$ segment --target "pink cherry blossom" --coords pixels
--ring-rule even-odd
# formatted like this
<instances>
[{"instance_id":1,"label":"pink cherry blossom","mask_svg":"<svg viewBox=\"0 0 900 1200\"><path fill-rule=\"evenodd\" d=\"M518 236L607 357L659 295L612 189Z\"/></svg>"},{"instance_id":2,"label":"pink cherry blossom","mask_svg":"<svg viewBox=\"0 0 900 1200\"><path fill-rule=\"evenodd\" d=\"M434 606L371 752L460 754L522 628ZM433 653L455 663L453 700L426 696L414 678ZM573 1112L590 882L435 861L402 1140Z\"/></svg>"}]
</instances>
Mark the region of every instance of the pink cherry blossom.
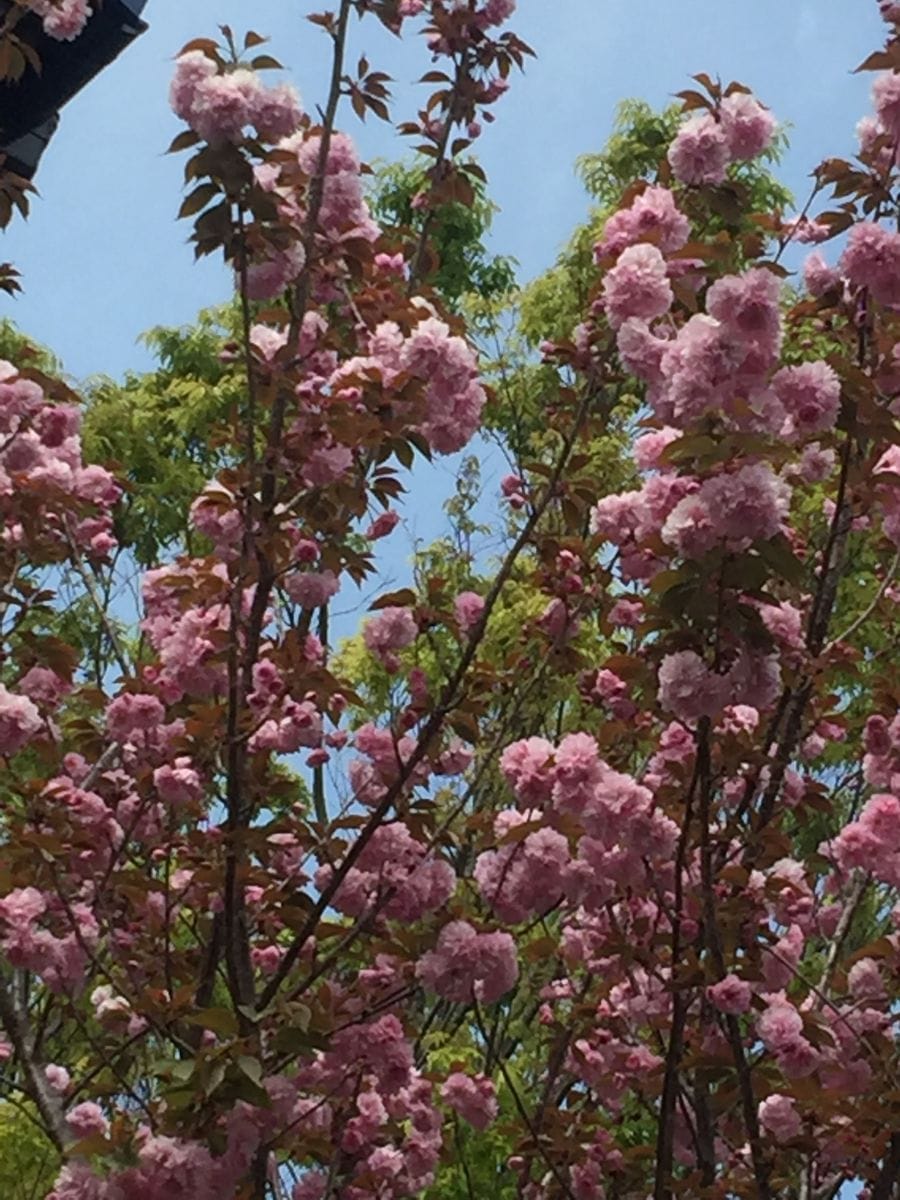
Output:
<instances>
[{"instance_id":1,"label":"pink cherry blossom","mask_svg":"<svg viewBox=\"0 0 900 1200\"><path fill-rule=\"evenodd\" d=\"M810 294L818 298L835 289L840 285L840 275L837 270L829 266L823 256L817 252L812 252L806 259L803 266L803 275L805 284Z\"/></svg>"},{"instance_id":2,"label":"pink cherry blossom","mask_svg":"<svg viewBox=\"0 0 900 1200\"><path fill-rule=\"evenodd\" d=\"M102 1110L96 1103L88 1101L81 1103L70 1110L67 1114L66 1119L73 1136L79 1139L85 1138L95 1134L105 1135L109 1129L109 1122Z\"/></svg>"},{"instance_id":3,"label":"pink cherry blossom","mask_svg":"<svg viewBox=\"0 0 900 1200\"><path fill-rule=\"evenodd\" d=\"M44 31L49 37L59 41L73 41L81 34L89 18L94 14L87 0L29 0L27 7L31 8L41 17Z\"/></svg>"},{"instance_id":4,"label":"pink cherry blossom","mask_svg":"<svg viewBox=\"0 0 900 1200\"><path fill-rule=\"evenodd\" d=\"M238 139L247 125L251 122L261 85L255 73L245 69L238 69L226 74L214 74L199 81L194 87L186 120L200 137L212 142L231 141Z\"/></svg>"},{"instance_id":5,"label":"pink cherry blossom","mask_svg":"<svg viewBox=\"0 0 900 1200\"><path fill-rule=\"evenodd\" d=\"M710 114L692 116L682 126L668 151L668 158L676 179L686 184L718 184L723 182L731 155L728 138L722 125Z\"/></svg>"},{"instance_id":6,"label":"pink cherry blossom","mask_svg":"<svg viewBox=\"0 0 900 1200\"><path fill-rule=\"evenodd\" d=\"M770 147L777 123L772 114L750 95L742 92L737 92L725 97L720 106L720 117L730 156L734 161L754 158Z\"/></svg>"},{"instance_id":7,"label":"pink cherry blossom","mask_svg":"<svg viewBox=\"0 0 900 1200\"><path fill-rule=\"evenodd\" d=\"M27 695L17 695L8 691L4 685L0 684L0 755L11 755L21 749L39 733L44 726L39 710Z\"/></svg>"},{"instance_id":8,"label":"pink cherry blossom","mask_svg":"<svg viewBox=\"0 0 900 1200\"><path fill-rule=\"evenodd\" d=\"M840 259L840 268L851 284L868 289L876 300L888 305L900 304L900 235L882 225L871 222L864 222L853 226L849 233L846 247Z\"/></svg>"},{"instance_id":9,"label":"pink cherry blossom","mask_svg":"<svg viewBox=\"0 0 900 1200\"><path fill-rule=\"evenodd\" d=\"M391 670L396 670L398 663L395 652L411 645L418 635L418 626L411 610L407 608L392 606L380 610L376 616L368 621L363 628L363 638L366 648L383 662Z\"/></svg>"},{"instance_id":10,"label":"pink cherry blossom","mask_svg":"<svg viewBox=\"0 0 900 1200\"><path fill-rule=\"evenodd\" d=\"M628 208L618 210L608 219L604 228L602 241L596 245L595 252L596 257L617 256L628 246L645 239L653 241L664 254L681 249L689 239L690 224L687 218L677 207L674 196L668 189L658 186L651 186L637 196Z\"/></svg>"},{"instance_id":11,"label":"pink cherry blossom","mask_svg":"<svg viewBox=\"0 0 900 1200\"><path fill-rule=\"evenodd\" d=\"M468 591L459 594L454 601L454 612L461 631L467 633L477 624L481 617L485 606L484 598L474 592Z\"/></svg>"},{"instance_id":12,"label":"pink cherry blossom","mask_svg":"<svg viewBox=\"0 0 900 1200\"><path fill-rule=\"evenodd\" d=\"M693 651L685 650L668 655L662 660L658 675L659 688L658 697L661 707L687 723L695 723L700 717L717 715L728 701L729 692L728 681L708 668L699 655Z\"/></svg>"},{"instance_id":13,"label":"pink cherry blossom","mask_svg":"<svg viewBox=\"0 0 900 1200\"><path fill-rule=\"evenodd\" d=\"M183 120L189 120L197 89L199 85L217 74L217 67L215 62L200 50L191 50L177 58L169 96L171 106L176 115Z\"/></svg>"},{"instance_id":14,"label":"pink cherry blossom","mask_svg":"<svg viewBox=\"0 0 900 1200\"><path fill-rule=\"evenodd\" d=\"M338 910L359 919L370 912L383 914L384 918L413 922L427 913L442 909L454 891L457 877L447 861L427 855L425 846L414 839L404 824L396 822L377 829L354 866L345 877L332 902ZM324 867L316 876L317 885L324 889L333 874L331 867Z\"/></svg>"},{"instance_id":15,"label":"pink cherry blossom","mask_svg":"<svg viewBox=\"0 0 900 1200\"><path fill-rule=\"evenodd\" d=\"M417 962L416 973L426 988L448 1000L458 1003L470 1003L474 998L485 1004L492 1004L513 987L518 977L518 967L514 941L510 935L504 932L478 933L468 922L459 920L444 926L434 950L427 953Z\"/></svg>"},{"instance_id":16,"label":"pink cherry blossom","mask_svg":"<svg viewBox=\"0 0 900 1200\"><path fill-rule=\"evenodd\" d=\"M900 73L893 71L887 71L878 75L873 84L872 93L876 115L881 126L895 144L900 138Z\"/></svg>"},{"instance_id":17,"label":"pink cherry blossom","mask_svg":"<svg viewBox=\"0 0 900 1200\"><path fill-rule=\"evenodd\" d=\"M717 983L707 988L707 995L711 1001L720 1011L731 1014L740 1014L749 1011L752 994L752 987L748 982L733 975L727 975Z\"/></svg>"},{"instance_id":18,"label":"pink cherry blossom","mask_svg":"<svg viewBox=\"0 0 900 1200\"><path fill-rule=\"evenodd\" d=\"M553 762L554 746L543 738L533 737L513 743L505 748L500 757L500 766L502 773L520 801L527 804L548 799L554 782L554 771ZM593 751L596 758L596 745Z\"/></svg>"},{"instance_id":19,"label":"pink cherry blossom","mask_svg":"<svg viewBox=\"0 0 900 1200\"><path fill-rule=\"evenodd\" d=\"M482 1075L472 1077L459 1072L453 1072L441 1086L441 1098L460 1116L476 1129L483 1131L496 1119L498 1108L493 1081Z\"/></svg>"},{"instance_id":20,"label":"pink cherry blossom","mask_svg":"<svg viewBox=\"0 0 900 1200\"><path fill-rule=\"evenodd\" d=\"M401 367L426 382L427 416L421 430L434 449L443 454L454 453L467 444L477 428L486 397L479 381L476 357L463 339L450 333L448 326L435 318L429 317L419 323L402 346Z\"/></svg>"},{"instance_id":21,"label":"pink cherry blossom","mask_svg":"<svg viewBox=\"0 0 900 1200\"><path fill-rule=\"evenodd\" d=\"M827 431L833 427L840 408L840 381L832 368L824 362L811 362L793 366L784 367L773 376L772 385L787 414L790 432L800 437Z\"/></svg>"},{"instance_id":22,"label":"pink cherry blossom","mask_svg":"<svg viewBox=\"0 0 900 1200\"><path fill-rule=\"evenodd\" d=\"M567 839L551 828L542 828L530 833L524 839L481 854L476 861L474 875L479 891L488 909L506 923L519 923L531 914L542 915L556 903L562 894L564 877L570 858ZM514 811L507 814L501 813L495 820L495 832L501 842L506 834L521 825L530 823L528 814Z\"/></svg>"},{"instance_id":23,"label":"pink cherry blossom","mask_svg":"<svg viewBox=\"0 0 900 1200\"><path fill-rule=\"evenodd\" d=\"M741 275L726 276L716 281L707 294L707 312L738 338L759 344L768 349L777 349L781 335L781 315L779 305L780 286L778 278L771 272L761 268L754 268Z\"/></svg>"},{"instance_id":24,"label":"pink cherry blossom","mask_svg":"<svg viewBox=\"0 0 900 1200\"><path fill-rule=\"evenodd\" d=\"M665 260L657 247L646 243L626 247L620 255L615 266L605 275L603 283L603 299L610 325L616 330L627 320L633 318L649 320L664 314L672 304L673 294L668 280Z\"/></svg>"},{"instance_id":25,"label":"pink cherry blossom","mask_svg":"<svg viewBox=\"0 0 900 1200\"><path fill-rule=\"evenodd\" d=\"M299 95L290 84L281 84L274 87L260 88L255 96L255 100L250 113L250 119L260 137L273 142L290 135L295 131L302 117L302 109Z\"/></svg>"},{"instance_id":26,"label":"pink cherry blossom","mask_svg":"<svg viewBox=\"0 0 900 1200\"><path fill-rule=\"evenodd\" d=\"M762 1129L773 1137L776 1142L786 1142L798 1137L803 1129L800 1116L796 1109L794 1100L786 1095L773 1094L760 1103L758 1113L759 1122Z\"/></svg>"},{"instance_id":27,"label":"pink cherry blossom","mask_svg":"<svg viewBox=\"0 0 900 1200\"><path fill-rule=\"evenodd\" d=\"M327 570L319 572L312 571L300 572L293 572L286 577L284 585L287 593L292 600L303 608L318 608L326 604L340 590L340 582L334 571Z\"/></svg>"}]
</instances>

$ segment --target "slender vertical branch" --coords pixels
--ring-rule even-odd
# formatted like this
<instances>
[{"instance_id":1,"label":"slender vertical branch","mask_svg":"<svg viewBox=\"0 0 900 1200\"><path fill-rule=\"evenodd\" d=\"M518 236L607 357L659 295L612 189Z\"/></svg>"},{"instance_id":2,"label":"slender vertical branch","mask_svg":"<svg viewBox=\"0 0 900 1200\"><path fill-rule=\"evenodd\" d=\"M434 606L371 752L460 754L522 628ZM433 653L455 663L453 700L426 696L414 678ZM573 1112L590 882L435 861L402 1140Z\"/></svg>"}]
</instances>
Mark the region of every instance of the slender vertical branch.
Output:
<instances>
[{"instance_id":1,"label":"slender vertical branch","mask_svg":"<svg viewBox=\"0 0 900 1200\"><path fill-rule=\"evenodd\" d=\"M819 992L827 994L838 959L859 906L868 888L871 878L867 872L859 872L854 880L850 894L841 913L837 927L830 943L818 987Z\"/></svg>"},{"instance_id":2,"label":"slender vertical branch","mask_svg":"<svg viewBox=\"0 0 900 1200\"><path fill-rule=\"evenodd\" d=\"M462 84L467 77L469 68L468 50L464 49L460 54L452 87L452 98L448 108L436 150L434 166L430 169L436 180L447 169L447 152L456 118L456 109ZM407 290L410 295L420 280L428 240L435 217L435 210L433 206L427 210L411 260Z\"/></svg>"},{"instance_id":3,"label":"slender vertical branch","mask_svg":"<svg viewBox=\"0 0 900 1200\"><path fill-rule=\"evenodd\" d=\"M498 1064L505 1083L512 1097L518 1113L528 1130L535 1148L543 1159L565 1196L570 1200L575 1200L573 1193L559 1166L542 1145L539 1133L532 1121L527 1109L509 1072L504 1057L499 1057ZM483 1019L478 1002L473 999L473 1012L476 1025L483 1038L487 1037Z\"/></svg>"},{"instance_id":4,"label":"slender vertical branch","mask_svg":"<svg viewBox=\"0 0 900 1200\"><path fill-rule=\"evenodd\" d=\"M886 1152L878 1175L869 1193L870 1200L893 1200L897 1183L900 1178L900 1133L893 1133L890 1138Z\"/></svg>"},{"instance_id":5,"label":"slender vertical branch","mask_svg":"<svg viewBox=\"0 0 900 1200\"><path fill-rule=\"evenodd\" d=\"M712 803L712 779L710 753L711 726L708 718L703 718L698 731L697 759L699 779L699 813L701 844L701 882L704 944L711 956L717 979L725 978L727 969L719 932L714 888L711 837ZM770 1182L771 1164L761 1133L751 1071L747 1059L740 1024L736 1016L728 1013L725 1017L726 1034L737 1074L742 1115L749 1145L757 1191L757 1200L771 1200Z\"/></svg>"},{"instance_id":6,"label":"slender vertical branch","mask_svg":"<svg viewBox=\"0 0 900 1200\"><path fill-rule=\"evenodd\" d=\"M709 1083L702 1069L697 1067L693 1090L693 1107L696 1124L696 1145L702 1186L710 1186L715 1183L716 1173L716 1154L715 1147L716 1131L711 1109ZM701 1002L701 1025L709 1028L714 1020L708 1001L704 998Z\"/></svg>"},{"instance_id":7,"label":"slender vertical branch","mask_svg":"<svg viewBox=\"0 0 900 1200\"><path fill-rule=\"evenodd\" d=\"M250 687L275 574L266 554L251 539L264 537L273 509L277 488L278 460L287 406L287 391L281 386L274 396L260 486L258 527L250 519L257 500L252 489L247 498L243 553L230 598L230 637L228 658L227 769L227 835L223 943L230 993L246 1034L253 1024L247 1014L256 1004L241 868L244 858L243 835L252 818L253 804L246 791L247 741L241 736L246 697ZM315 239L324 191L331 137L340 97L346 36L352 0L342 0L335 32L332 72L316 175L311 184L303 242L307 261L295 292L290 341L298 337L309 294ZM246 266L244 262L241 279L244 344L249 393L249 410L255 423L255 383L249 339L249 311L247 307ZM248 621L243 616L243 584L254 556L256 560L255 589ZM248 423L247 467L254 477L256 462L254 423ZM204 969L209 979L216 966L208 961Z\"/></svg>"},{"instance_id":8,"label":"slender vertical branch","mask_svg":"<svg viewBox=\"0 0 900 1200\"><path fill-rule=\"evenodd\" d=\"M653 1200L668 1200L672 1195L672 1178L674 1162L674 1124L676 1104L679 1092L678 1076L684 1047L684 1034L689 1004L688 998L683 990L679 988L675 977L682 950L682 917L684 897L684 874L693 820L694 803L699 780L699 758L698 754L685 802L685 811L676 852L674 868L674 910L672 914L670 983L673 991L672 1019L666 1054L663 1086L658 1117Z\"/></svg>"},{"instance_id":9,"label":"slender vertical branch","mask_svg":"<svg viewBox=\"0 0 900 1200\"><path fill-rule=\"evenodd\" d=\"M313 770L313 807L316 818L323 826L328 823L328 815L325 788L325 772L324 764L319 763ZM318 636L324 652L327 656L329 632L329 614L328 605L326 604L319 609Z\"/></svg>"},{"instance_id":10,"label":"slender vertical branch","mask_svg":"<svg viewBox=\"0 0 900 1200\"><path fill-rule=\"evenodd\" d=\"M0 1020L14 1049L28 1086L28 1092L42 1118L46 1132L58 1150L62 1151L67 1143L72 1140L67 1127L63 1108L59 1098L48 1083L42 1064L35 1050L27 1012L11 980L7 977L0 976Z\"/></svg>"}]
</instances>

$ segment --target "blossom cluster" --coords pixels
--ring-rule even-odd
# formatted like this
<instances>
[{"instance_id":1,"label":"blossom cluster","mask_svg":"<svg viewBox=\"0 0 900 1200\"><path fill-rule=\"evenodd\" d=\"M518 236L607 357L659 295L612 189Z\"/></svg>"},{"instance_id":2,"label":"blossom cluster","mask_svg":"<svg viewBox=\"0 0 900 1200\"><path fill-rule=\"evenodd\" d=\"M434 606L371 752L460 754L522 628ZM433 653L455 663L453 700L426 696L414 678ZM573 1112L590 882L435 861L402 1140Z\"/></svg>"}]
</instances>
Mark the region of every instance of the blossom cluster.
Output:
<instances>
[{"instance_id":1,"label":"blossom cluster","mask_svg":"<svg viewBox=\"0 0 900 1200\"><path fill-rule=\"evenodd\" d=\"M115 545L110 513L122 493L111 473L100 465L83 463L80 433L80 412L73 404L52 402L37 379L19 373L12 364L0 360L0 511L3 517L2 550L12 554L27 542L30 552L46 562L58 558L61 551L73 544L95 560L102 560Z\"/></svg>"},{"instance_id":2,"label":"blossom cluster","mask_svg":"<svg viewBox=\"0 0 900 1200\"><path fill-rule=\"evenodd\" d=\"M253 126L258 137L266 141L276 141L295 133L302 115L299 98L291 85L263 86L256 72L243 67L221 73L215 60L199 50L189 50L178 58L170 92L170 101L174 112L202 137L210 142L238 140L248 126Z\"/></svg>"},{"instance_id":3,"label":"blossom cluster","mask_svg":"<svg viewBox=\"0 0 900 1200\"><path fill-rule=\"evenodd\" d=\"M367 353L341 363L331 377L330 387L337 395L350 394L365 380L377 381L387 392L402 379L411 377L419 381L423 389L423 406L415 416L410 412L411 423L437 452L447 455L456 452L468 443L478 427L486 397L478 375L477 361L467 341L451 332L447 324L434 316L426 315L414 325L407 337L395 322L381 323L370 336Z\"/></svg>"},{"instance_id":4,"label":"blossom cluster","mask_svg":"<svg viewBox=\"0 0 900 1200\"><path fill-rule=\"evenodd\" d=\"M681 127L667 154L676 180L689 185L718 184L723 183L729 164L754 158L770 147L777 124L772 114L750 95L743 91L736 91L724 97L715 112L694 115Z\"/></svg>"},{"instance_id":5,"label":"blossom cluster","mask_svg":"<svg viewBox=\"0 0 900 1200\"><path fill-rule=\"evenodd\" d=\"M42 893L31 886L13 890L0 900L0 944L7 959L14 967L35 972L53 992L72 992L82 980L90 951L97 944L99 929L90 907L79 902L66 909L56 897Z\"/></svg>"},{"instance_id":6,"label":"blossom cluster","mask_svg":"<svg viewBox=\"0 0 900 1200\"><path fill-rule=\"evenodd\" d=\"M49 37L59 41L73 41L81 34L93 12L88 0L25 0L25 6L33 11L41 19L44 32Z\"/></svg>"}]
</instances>

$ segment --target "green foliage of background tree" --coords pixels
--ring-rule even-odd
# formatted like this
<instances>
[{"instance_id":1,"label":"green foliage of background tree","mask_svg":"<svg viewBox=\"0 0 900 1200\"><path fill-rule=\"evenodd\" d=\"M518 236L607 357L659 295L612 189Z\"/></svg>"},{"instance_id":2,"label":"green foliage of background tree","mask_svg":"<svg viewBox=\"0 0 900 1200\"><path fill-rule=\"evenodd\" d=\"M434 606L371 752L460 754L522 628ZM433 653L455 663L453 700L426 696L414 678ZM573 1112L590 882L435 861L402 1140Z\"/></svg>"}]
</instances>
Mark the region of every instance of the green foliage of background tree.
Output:
<instances>
[{"instance_id":1,"label":"green foliage of background tree","mask_svg":"<svg viewBox=\"0 0 900 1200\"><path fill-rule=\"evenodd\" d=\"M450 200L426 211L415 203L426 187L426 162L415 160L377 165L369 191L371 209L383 226L408 244L414 244L427 227L430 245L430 259L424 271L424 280L437 291L449 308L458 310L469 294L484 300L504 297L515 284L515 263L511 258L490 253L485 244L496 208L489 198L483 174L470 174L469 179L473 194L470 203Z\"/></svg>"},{"instance_id":2,"label":"green foliage of background tree","mask_svg":"<svg viewBox=\"0 0 900 1200\"><path fill-rule=\"evenodd\" d=\"M157 561L161 551L176 544L191 549L192 537L187 518L191 501L217 471L234 459L234 447L210 441L210 430L241 400L241 383L231 363L221 361L222 344L238 337L239 316L236 304L200 312L194 325L180 329L158 327L142 338L159 363L152 372L128 372L122 381L98 378L89 382L84 423L85 447L92 460L116 464L129 490L119 515L117 533L121 545L132 553L138 566L145 567Z\"/></svg>"},{"instance_id":3,"label":"green foliage of background tree","mask_svg":"<svg viewBox=\"0 0 900 1200\"><path fill-rule=\"evenodd\" d=\"M41 1128L37 1112L30 1106L0 1100L0 1194L7 1200L42 1200L51 1187L59 1169L60 1161L58 1153Z\"/></svg>"}]
</instances>

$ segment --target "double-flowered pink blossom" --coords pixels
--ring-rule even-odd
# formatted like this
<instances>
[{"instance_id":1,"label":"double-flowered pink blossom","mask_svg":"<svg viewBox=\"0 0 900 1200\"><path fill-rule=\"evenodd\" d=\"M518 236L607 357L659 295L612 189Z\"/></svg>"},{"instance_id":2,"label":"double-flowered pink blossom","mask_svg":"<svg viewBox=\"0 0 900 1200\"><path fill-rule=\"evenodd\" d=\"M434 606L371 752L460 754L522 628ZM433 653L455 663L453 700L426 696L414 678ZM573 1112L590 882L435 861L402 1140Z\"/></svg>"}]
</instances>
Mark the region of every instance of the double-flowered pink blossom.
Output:
<instances>
[{"instance_id":1,"label":"double-flowered pink blossom","mask_svg":"<svg viewBox=\"0 0 900 1200\"><path fill-rule=\"evenodd\" d=\"M741 274L724 276L712 285L707 294L707 312L737 339L757 344L774 354L778 351L781 335L781 315L779 306L780 284L776 275L762 268L753 268Z\"/></svg>"},{"instance_id":2,"label":"double-flowered pink blossom","mask_svg":"<svg viewBox=\"0 0 900 1200\"><path fill-rule=\"evenodd\" d=\"M664 656L658 671L658 699L661 707L686 723L693 724L703 717L717 718L727 706L748 706L754 709L767 709L775 703L780 692L781 680L780 666L776 656L742 650L726 671L714 671L694 650L683 650Z\"/></svg>"},{"instance_id":3,"label":"double-flowered pink blossom","mask_svg":"<svg viewBox=\"0 0 900 1200\"><path fill-rule=\"evenodd\" d=\"M331 569L323 571L298 571L289 573L284 579L284 588L289 598L306 610L324 606L340 590L340 579Z\"/></svg>"},{"instance_id":4,"label":"double-flowered pink blossom","mask_svg":"<svg viewBox=\"0 0 900 1200\"><path fill-rule=\"evenodd\" d=\"M900 304L900 235L884 226L873 222L863 222L853 226L849 233L846 247L840 259L840 269L852 285L868 289L874 299L890 306Z\"/></svg>"},{"instance_id":5,"label":"double-flowered pink blossom","mask_svg":"<svg viewBox=\"0 0 900 1200\"><path fill-rule=\"evenodd\" d=\"M781 368L772 379L772 385L785 411L787 422L787 433L796 436L808 436L827 431L834 427L840 408L840 382L834 370L827 363L816 361Z\"/></svg>"},{"instance_id":6,"label":"double-flowered pink blossom","mask_svg":"<svg viewBox=\"0 0 900 1200\"><path fill-rule=\"evenodd\" d=\"M784 1074L789 1078L800 1077L810 1074L819 1061L819 1054L804 1034L803 1018L792 1001L787 998L784 990L763 995L766 1006L758 1018L756 1026L759 1038L773 1055Z\"/></svg>"},{"instance_id":7,"label":"double-flowered pink blossom","mask_svg":"<svg viewBox=\"0 0 900 1200\"><path fill-rule=\"evenodd\" d=\"M354 143L349 135L336 130L331 136L324 164L321 202L319 212L319 225L326 236L333 240L349 237L358 237L371 242L377 238L378 230L371 216L364 194L361 163ZM315 134L311 136L295 135L282 144L282 149L296 153L299 167L312 182L320 173L322 153L321 137Z\"/></svg>"},{"instance_id":8,"label":"double-flowered pink blossom","mask_svg":"<svg viewBox=\"0 0 900 1200\"><path fill-rule=\"evenodd\" d=\"M823 852L832 856L842 870L847 871L857 868L869 871L877 878L894 887L900 886L900 798L890 793L876 793L865 804L858 818L844 827L834 840L822 845Z\"/></svg>"},{"instance_id":9,"label":"double-flowered pink blossom","mask_svg":"<svg viewBox=\"0 0 900 1200\"><path fill-rule=\"evenodd\" d=\"M443 907L455 890L456 875L449 863L428 853L425 846L416 840L404 824L395 822L377 829L352 868L343 879L333 901L337 910L353 917L362 917L370 913L382 915L386 918L411 922ZM325 888L333 875L332 867L325 866L316 875L317 886Z\"/></svg>"},{"instance_id":10,"label":"double-flowered pink blossom","mask_svg":"<svg viewBox=\"0 0 900 1200\"><path fill-rule=\"evenodd\" d=\"M627 320L633 318L649 321L667 312L673 300L673 293L668 278L666 263L658 248L648 243L641 243L628 247L621 253L615 266L605 275L603 283L603 301L610 324L616 330Z\"/></svg>"},{"instance_id":11,"label":"double-flowered pink blossom","mask_svg":"<svg viewBox=\"0 0 900 1200\"><path fill-rule=\"evenodd\" d=\"M31 9L41 18L44 32L51 38L58 41L73 41L81 34L93 12L87 0L25 0L25 7Z\"/></svg>"},{"instance_id":12,"label":"double-flowered pink blossom","mask_svg":"<svg viewBox=\"0 0 900 1200\"><path fill-rule=\"evenodd\" d=\"M697 490L679 501L669 514L662 528L662 539L687 558L699 557L719 543L735 550L746 549L753 541L770 539L780 531L788 511L790 488L765 463L741 465L736 471L715 476L704 481Z\"/></svg>"},{"instance_id":13,"label":"double-flowered pink blossom","mask_svg":"<svg viewBox=\"0 0 900 1200\"><path fill-rule=\"evenodd\" d=\"M464 633L470 632L477 624L481 618L485 607L485 599L473 591L466 591L459 594L454 601L454 611L460 630Z\"/></svg>"},{"instance_id":14,"label":"double-flowered pink blossom","mask_svg":"<svg viewBox=\"0 0 900 1200\"><path fill-rule=\"evenodd\" d=\"M676 179L683 183L695 185L723 183L729 163L753 158L762 153L771 145L776 127L773 115L750 95L739 91L726 96L722 101L717 116L711 113L695 114L683 124L669 148L668 159Z\"/></svg>"},{"instance_id":15,"label":"double-flowered pink blossom","mask_svg":"<svg viewBox=\"0 0 900 1200\"><path fill-rule=\"evenodd\" d=\"M687 243L690 233L690 224L687 217L678 209L672 191L662 186L650 186L634 199L629 207L618 210L605 223L602 239L595 248L595 257L618 255L627 247L643 240L652 241L664 254L679 250Z\"/></svg>"},{"instance_id":16,"label":"double-flowered pink blossom","mask_svg":"<svg viewBox=\"0 0 900 1200\"><path fill-rule=\"evenodd\" d=\"M789 1141L799 1136L802 1130L802 1122L793 1099L783 1094L773 1094L759 1104L758 1117L761 1128L777 1142L781 1143Z\"/></svg>"},{"instance_id":17,"label":"double-flowered pink blossom","mask_svg":"<svg viewBox=\"0 0 900 1200\"><path fill-rule=\"evenodd\" d=\"M752 994L752 987L748 982L733 975L726 975L723 979L707 988L707 996L720 1011L730 1014L740 1014L749 1010Z\"/></svg>"},{"instance_id":18,"label":"double-flowered pink blossom","mask_svg":"<svg viewBox=\"0 0 900 1200\"><path fill-rule=\"evenodd\" d=\"M676 179L688 185L717 184L724 182L727 167L731 159L729 143L724 127L710 114L694 115L684 123L669 148L668 159Z\"/></svg>"},{"instance_id":19,"label":"double-flowered pink blossom","mask_svg":"<svg viewBox=\"0 0 900 1200\"><path fill-rule=\"evenodd\" d=\"M453 1072L441 1087L441 1098L460 1116L476 1129L483 1131L497 1118L498 1106L493 1082L483 1075L471 1076L458 1072Z\"/></svg>"},{"instance_id":20,"label":"double-flowered pink blossom","mask_svg":"<svg viewBox=\"0 0 900 1200\"><path fill-rule=\"evenodd\" d=\"M839 287L841 283L840 273L828 264L822 255L817 251L808 255L803 264L803 278L807 289L812 297L819 298Z\"/></svg>"},{"instance_id":21,"label":"double-flowered pink blossom","mask_svg":"<svg viewBox=\"0 0 900 1200\"><path fill-rule=\"evenodd\" d=\"M426 383L426 415L422 430L431 445L440 453L453 453L465 447L478 428L486 396L478 378L477 360L469 346L461 337L451 334L447 325L435 318L429 317L417 325L403 345L401 359L403 369Z\"/></svg>"},{"instance_id":22,"label":"double-flowered pink blossom","mask_svg":"<svg viewBox=\"0 0 900 1200\"><path fill-rule=\"evenodd\" d=\"M4 685L0 684L0 754L7 755L14 754L40 733L43 723L40 713L34 702L25 695L18 695L9 691Z\"/></svg>"},{"instance_id":23,"label":"double-flowered pink blossom","mask_svg":"<svg viewBox=\"0 0 900 1200\"><path fill-rule=\"evenodd\" d=\"M775 116L752 96L744 92L734 92L724 98L720 107L720 117L731 159L738 161L754 158L769 148L772 142L776 128Z\"/></svg>"},{"instance_id":24,"label":"double-flowered pink blossom","mask_svg":"<svg viewBox=\"0 0 900 1200\"><path fill-rule=\"evenodd\" d=\"M544 738L532 737L515 742L505 748L500 757L501 771L521 803L528 805L535 803L539 804L549 799L555 781L554 746ZM596 759L596 745L589 739L593 746Z\"/></svg>"},{"instance_id":25,"label":"double-flowered pink blossom","mask_svg":"<svg viewBox=\"0 0 900 1200\"><path fill-rule=\"evenodd\" d=\"M239 68L220 74L216 63L201 51L192 49L178 58L170 90L170 103L177 116L184 120L203 138L212 142L238 139L248 126L254 126L259 137L273 142L295 132L302 115L299 98L291 85L281 84L271 88L263 85L256 73L245 68Z\"/></svg>"},{"instance_id":26,"label":"double-flowered pink blossom","mask_svg":"<svg viewBox=\"0 0 900 1200\"><path fill-rule=\"evenodd\" d=\"M62 993L71 991L81 982L89 954L96 945L99 938L99 926L91 908L80 902L70 903L66 909L54 898L32 887L16 888L0 899L0 945L12 966L33 972L41 977L51 991Z\"/></svg>"},{"instance_id":27,"label":"double-flowered pink blossom","mask_svg":"<svg viewBox=\"0 0 900 1200\"><path fill-rule=\"evenodd\" d=\"M714 673L695 651L683 650L666 656L661 663L658 674L658 696L661 707L687 723L693 723L703 717L715 717L728 702L729 692L728 683L724 676Z\"/></svg>"},{"instance_id":28,"label":"double-flowered pink blossom","mask_svg":"<svg viewBox=\"0 0 900 1200\"><path fill-rule=\"evenodd\" d=\"M448 923L442 930L434 950L428 952L417 963L416 974L426 988L445 999L458 1003L470 1003L474 999L486 1004L494 1003L515 985L518 975L518 967L515 944L511 936L503 931L479 933L466 921L459 920Z\"/></svg>"},{"instance_id":29,"label":"double-flowered pink blossom","mask_svg":"<svg viewBox=\"0 0 900 1200\"><path fill-rule=\"evenodd\" d=\"M900 73L893 71L881 73L875 80L872 90L875 111L881 127L886 131L892 142L897 143L900 138Z\"/></svg>"},{"instance_id":30,"label":"double-flowered pink blossom","mask_svg":"<svg viewBox=\"0 0 900 1200\"><path fill-rule=\"evenodd\" d=\"M391 606L381 610L375 617L366 622L363 629L363 638L366 648L373 654L390 670L397 670L399 663L396 652L409 646L414 642L418 634L418 626L411 610L403 607Z\"/></svg>"},{"instance_id":31,"label":"double-flowered pink blossom","mask_svg":"<svg viewBox=\"0 0 900 1200\"><path fill-rule=\"evenodd\" d=\"M506 923L519 923L531 915L543 915L557 902L563 893L565 874L570 858L567 838L552 828L538 828L508 845L501 844L515 829L531 823L533 814L514 811L500 813L494 821L495 834L501 845L499 849L482 853L476 861L474 875L481 896L489 910Z\"/></svg>"}]
</instances>

